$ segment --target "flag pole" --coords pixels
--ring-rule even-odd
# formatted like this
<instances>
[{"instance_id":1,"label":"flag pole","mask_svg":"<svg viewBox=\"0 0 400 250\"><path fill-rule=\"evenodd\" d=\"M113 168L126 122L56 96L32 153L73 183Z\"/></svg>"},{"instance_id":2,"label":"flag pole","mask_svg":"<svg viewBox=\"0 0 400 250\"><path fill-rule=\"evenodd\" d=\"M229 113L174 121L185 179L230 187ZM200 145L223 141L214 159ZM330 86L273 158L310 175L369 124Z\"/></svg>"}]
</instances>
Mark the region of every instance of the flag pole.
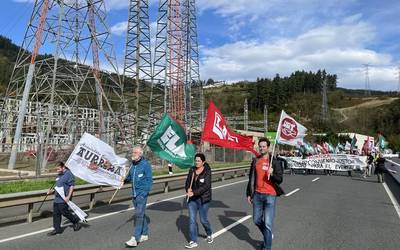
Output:
<instances>
[{"instance_id":1,"label":"flag pole","mask_svg":"<svg viewBox=\"0 0 400 250\"><path fill-rule=\"evenodd\" d=\"M275 151L275 148L277 143L277 139L278 131L275 138L275 142L273 147L271 159L270 163L270 167L272 167L273 159ZM270 175L268 172L268 180L270 179Z\"/></svg>"},{"instance_id":2,"label":"flag pole","mask_svg":"<svg viewBox=\"0 0 400 250\"><path fill-rule=\"evenodd\" d=\"M47 198L49 194L49 192L47 192L45 198L44 198L36 212L39 212L42 206ZM52 190L56 184L56 181L50 188L49 190Z\"/></svg>"},{"instance_id":3,"label":"flag pole","mask_svg":"<svg viewBox=\"0 0 400 250\"><path fill-rule=\"evenodd\" d=\"M189 189L191 190L192 188L193 183L194 179L195 171L196 171L194 168L192 175L191 181ZM190 198L188 195L186 200L188 203Z\"/></svg>"},{"instance_id":4,"label":"flag pole","mask_svg":"<svg viewBox=\"0 0 400 250\"><path fill-rule=\"evenodd\" d=\"M277 140L277 138L280 133L280 126L282 118L282 110L281 113L280 119L278 125L277 134L276 132L275 140L272 152L272 157L270 163L270 167L272 167L273 159L275 151L276 144L278 143ZM270 175L268 172L268 180L270 179Z\"/></svg>"},{"instance_id":5,"label":"flag pole","mask_svg":"<svg viewBox=\"0 0 400 250\"><path fill-rule=\"evenodd\" d=\"M115 196L120 189L120 188L117 188L111 198L108 203L110 205ZM124 181L125 181L126 177L129 172L131 168L131 165L128 169L128 170L125 175L124 180L122 182L121 188L123 185L124 185ZM132 185L134 185L133 182Z\"/></svg>"}]
</instances>

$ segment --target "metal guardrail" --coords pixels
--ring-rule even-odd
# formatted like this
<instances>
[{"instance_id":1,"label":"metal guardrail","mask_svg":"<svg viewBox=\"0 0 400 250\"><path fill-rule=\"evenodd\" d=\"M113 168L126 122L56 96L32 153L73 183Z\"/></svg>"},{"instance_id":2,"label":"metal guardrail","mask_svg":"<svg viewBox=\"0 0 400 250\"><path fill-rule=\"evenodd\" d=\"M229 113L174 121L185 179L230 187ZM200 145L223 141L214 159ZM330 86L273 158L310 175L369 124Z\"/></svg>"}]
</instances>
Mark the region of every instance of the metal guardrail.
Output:
<instances>
[{"instance_id":1,"label":"metal guardrail","mask_svg":"<svg viewBox=\"0 0 400 250\"><path fill-rule=\"evenodd\" d=\"M0 195L0 209L10 207L27 205L28 207L26 215L26 219L28 223L32 222L34 213L33 209L35 203L39 203L42 202L46 195L48 189L42 190L8 194ZM95 198L96 194L115 191L115 188L107 186L103 186L91 184L87 184L85 185L80 185L75 187L73 196L76 197L90 195L89 206L89 211L95 206ZM244 177L247 173L249 166L239 166L237 167L212 170L212 176L222 175L218 180L223 180L229 175L236 179L239 175ZM157 176L153 178L153 185L163 183L165 188L161 192L168 193L170 190L170 183L186 179L187 173L180 173L180 174ZM121 190L130 189L132 184L126 184L121 187ZM49 195L45 201L50 201L54 200L54 195ZM116 199L115 202L125 200L128 198L123 199ZM155 191L150 194L160 193L160 191Z\"/></svg>"},{"instance_id":2,"label":"metal guardrail","mask_svg":"<svg viewBox=\"0 0 400 250\"><path fill-rule=\"evenodd\" d=\"M400 186L400 171L394 171L387 167L385 167L387 171L387 175L388 173ZM398 163L389 159L386 159L386 161L390 163L393 167L395 164L398 168L399 170L400 168L400 163Z\"/></svg>"}]
</instances>

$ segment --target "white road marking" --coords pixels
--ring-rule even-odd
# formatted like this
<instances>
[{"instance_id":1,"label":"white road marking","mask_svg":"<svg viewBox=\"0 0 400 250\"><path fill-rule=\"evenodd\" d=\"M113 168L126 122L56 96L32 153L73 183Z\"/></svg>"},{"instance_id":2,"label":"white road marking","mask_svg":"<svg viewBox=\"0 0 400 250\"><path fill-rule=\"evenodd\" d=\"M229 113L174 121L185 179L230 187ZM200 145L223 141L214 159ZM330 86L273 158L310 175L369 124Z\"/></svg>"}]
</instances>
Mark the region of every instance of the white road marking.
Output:
<instances>
[{"instance_id":1,"label":"white road marking","mask_svg":"<svg viewBox=\"0 0 400 250\"><path fill-rule=\"evenodd\" d=\"M390 190L386 184L387 183L382 183L382 184L386 191L396 211L399 218L400 220L400 207L393 194Z\"/></svg>"},{"instance_id":2,"label":"white road marking","mask_svg":"<svg viewBox=\"0 0 400 250\"><path fill-rule=\"evenodd\" d=\"M311 181L314 182L320 179L320 177L318 177L314 179Z\"/></svg>"},{"instance_id":3,"label":"white road marking","mask_svg":"<svg viewBox=\"0 0 400 250\"><path fill-rule=\"evenodd\" d=\"M235 222L222 229L218 231L212 235L213 237L214 238L215 238L228 231L234 227L238 225L251 218L252 216L253 215L248 215Z\"/></svg>"},{"instance_id":4,"label":"white road marking","mask_svg":"<svg viewBox=\"0 0 400 250\"><path fill-rule=\"evenodd\" d=\"M1 238L0 243L4 243L5 242L23 238L34 235L50 231L52 231L53 227L49 227L51 228L47 228L29 233L15 236L13 237L2 239ZM93 217L87 219L87 221L91 221L102 218L117 214L119 214L132 210L134 210L134 206L130 208L125 209L118 211L109 213ZM147 207L156 204L172 200L181 198L187 196L185 195L181 195L173 197L164 199L150 203L147 204ZM214 187L211 189L218 189L224 187L230 186L249 181L247 180L242 180L235 182L226 184ZM68 224L64 224L64 226L67 226L71 224L69 222Z\"/></svg>"},{"instance_id":5,"label":"white road marking","mask_svg":"<svg viewBox=\"0 0 400 250\"><path fill-rule=\"evenodd\" d=\"M287 197L295 193L300 190L300 188L296 188L296 189L292 191L287 194L283 195L286 197Z\"/></svg>"},{"instance_id":6,"label":"white road marking","mask_svg":"<svg viewBox=\"0 0 400 250\"><path fill-rule=\"evenodd\" d=\"M387 159L385 160L391 163L400 167L400 164L393 161L389 159Z\"/></svg>"}]
</instances>

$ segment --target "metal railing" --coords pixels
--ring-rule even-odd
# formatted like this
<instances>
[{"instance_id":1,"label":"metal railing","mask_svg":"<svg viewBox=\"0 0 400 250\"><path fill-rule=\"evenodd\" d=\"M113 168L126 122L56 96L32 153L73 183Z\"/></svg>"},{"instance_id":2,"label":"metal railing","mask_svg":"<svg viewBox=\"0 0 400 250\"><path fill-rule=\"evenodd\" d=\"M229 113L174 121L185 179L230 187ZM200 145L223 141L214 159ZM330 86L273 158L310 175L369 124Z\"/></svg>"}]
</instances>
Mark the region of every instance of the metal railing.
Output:
<instances>
[{"instance_id":1,"label":"metal railing","mask_svg":"<svg viewBox=\"0 0 400 250\"><path fill-rule=\"evenodd\" d=\"M6 194L0 195L0 209L17 206L27 206L26 213L23 214L29 224L32 222L34 215L34 204L42 202L46 195L47 189L41 190L17 193ZM88 206L88 210L90 210L94 207L96 200L96 194L111 192L109 193L115 192L115 188L107 186L102 186L91 184L84 185L76 186L74 190L74 197L90 196L89 203L83 206ZM182 181L186 179L187 173L171 175L157 176L153 178L153 187L157 184L162 184L162 189L153 189L151 194L160 193L167 193L172 190L170 184L174 182ZM213 181L225 180L227 178L236 178L240 176L246 176L248 171L249 166L240 166L232 168L224 168L212 170L212 175ZM117 202L131 199L131 196L126 196L124 197L117 197L112 201ZM131 189L131 184L126 184L119 190ZM54 195L49 195L46 200L46 202L54 200ZM174 189L181 189L184 187L181 186Z\"/></svg>"}]
</instances>

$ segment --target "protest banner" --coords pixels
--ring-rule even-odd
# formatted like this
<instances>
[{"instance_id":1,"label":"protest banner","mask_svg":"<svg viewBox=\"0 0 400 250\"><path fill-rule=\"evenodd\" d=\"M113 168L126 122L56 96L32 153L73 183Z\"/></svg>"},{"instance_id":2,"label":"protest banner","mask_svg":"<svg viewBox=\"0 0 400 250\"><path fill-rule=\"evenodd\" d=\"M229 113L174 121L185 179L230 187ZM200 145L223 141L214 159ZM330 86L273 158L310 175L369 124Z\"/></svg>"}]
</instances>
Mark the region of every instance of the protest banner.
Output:
<instances>
[{"instance_id":1,"label":"protest banner","mask_svg":"<svg viewBox=\"0 0 400 250\"><path fill-rule=\"evenodd\" d=\"M289 168L296 169L301 169L324 170L342 171L357 170L361 170L365 168L367 164L366 163L367 156L362 156L343 154L332 154L328 155L317 155L307 158L303 159L299 157L283 157L287 162Z\"/></svg>"},{"instance_id":2,"label":"protest banner","mask_svg":"<svg viewBox=\"0 0 400 250\"><path fill-rule=\"evenodd\" d=\"M126 173L126 167L127 159L116 155L113 148L99 139L87 133L85 133L76 146L66 163L66 165L74 175L92 184L104 185L108 185L120 188L123 184Z\"/></svg>"}]
</instances>

